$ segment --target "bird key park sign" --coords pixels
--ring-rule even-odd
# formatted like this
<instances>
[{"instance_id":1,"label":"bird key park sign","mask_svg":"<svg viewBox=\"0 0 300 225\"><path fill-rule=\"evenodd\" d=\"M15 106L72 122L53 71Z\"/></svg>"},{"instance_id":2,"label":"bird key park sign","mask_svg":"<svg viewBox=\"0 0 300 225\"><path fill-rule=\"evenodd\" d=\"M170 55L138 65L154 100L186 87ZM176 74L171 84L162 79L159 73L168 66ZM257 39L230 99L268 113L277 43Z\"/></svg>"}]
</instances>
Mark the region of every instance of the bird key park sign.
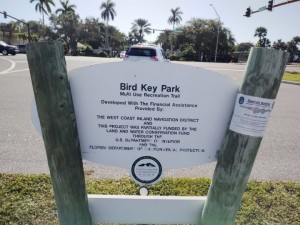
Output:
<instances>
[{"instance_id":1,"label":"bird key park sign","mask_svg":"<svg viewBox=\"0 0 300 225\"><path fill-rule=\"evenodd\" d=\"M230 78L207 70L170 63L142 62L124 62L101 64L78 69L71 72L69 76L76 116L82 154L83 158L98 163L128 168L132 173L134 180L141 184L151 184L158 180L163 173L163 169L188 167L215 161L227 128L234 105L238 87Z\"/></svg>"},{"instance_id":2,"label":"bird key park sign","mask_svg":"<svg viewBox=\"0 0 300 225\"><path fill-rule=\"evenodd\" d=\"M289 55L288 53L265 48L252 48L248 61L243 83L237 96L238 89L235 83L229 78L207 70L170 63L140 62L124 62L101 64L78 69L67 75L65 62L61 44L54 42L29 43L27 55L33 87L54 190L59 220L62 225L76 225L98 223L177 224L221 224L233 224L264 132L276 97ZM218 160L207 197L145 196L131 196L89 195L87 202L82 162L82 158L98 163L128 168L135 182L142 186L153 184L160 179L165 169L189 167Z\"/></svg>"}]
</instances>

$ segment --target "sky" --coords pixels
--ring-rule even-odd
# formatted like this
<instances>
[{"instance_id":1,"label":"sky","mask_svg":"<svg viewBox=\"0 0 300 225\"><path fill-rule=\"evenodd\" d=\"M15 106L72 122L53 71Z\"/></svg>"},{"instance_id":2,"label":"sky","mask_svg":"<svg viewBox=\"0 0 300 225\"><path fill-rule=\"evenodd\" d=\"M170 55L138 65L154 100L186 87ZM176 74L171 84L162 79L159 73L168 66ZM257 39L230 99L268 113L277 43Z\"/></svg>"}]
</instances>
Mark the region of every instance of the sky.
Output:
<instances>
[{"instance_id":1,"label":"sky","mask_svg":"<svg viewBox=\"0 0 300 225\"><path fill-rule=\"evenodd\" d=\"M296 36L300 36L300 1L274 8L272 12L266 10L258 13L252 14L250 18L243 16L248 6L254 11L268 4L268 0L210 0L212 1L199 0L112 0L116 5L115 9L117 14L114 20L108 23L127 35L130 30L133 21L139 18L146 19L151 24L151 28L158 29L172 29L172 25L168 24L167 20L171 15L170 10L179 7L183 13L180 25L184 25L193 18L212 19L217 19L217 13L223 25L231 31L237 43L248 42L256 43L258 39L254 34L257 27L264 27L268 30L267 37L273 42L279 39L285 42L289 41ZM0 12L6 11L10 15L19 19L41 21L43 16L35 10L36 1L30 4L30 0L0 0ZM101 17L100 4L107 0L69 0L71 4L76 4L76 12L83 20L88 17L98 18L102 21ZM150 42L155 41L160 32L156 32L145 36L145 39ZM59 0L54 0L56 6L52 8L53 13L56 9L61 7ZM6 23L13 19L5 19L0 13L0 23ZM276 0L274 5L287 1L285 0Z\"/></svg>"}]
</instances>

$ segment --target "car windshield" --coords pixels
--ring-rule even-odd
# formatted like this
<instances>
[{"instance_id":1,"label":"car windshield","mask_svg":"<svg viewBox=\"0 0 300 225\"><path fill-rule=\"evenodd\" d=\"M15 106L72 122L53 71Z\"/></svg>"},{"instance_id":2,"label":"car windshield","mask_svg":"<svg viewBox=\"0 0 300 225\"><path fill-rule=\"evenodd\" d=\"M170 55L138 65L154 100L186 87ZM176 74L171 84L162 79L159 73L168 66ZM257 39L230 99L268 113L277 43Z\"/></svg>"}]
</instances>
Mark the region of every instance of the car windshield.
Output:
<instances>
[{"instance_id":1,"label":"car windshield","mask_svg":"<svg viewBox=\"0 0 300 225\"><path fill-rule=\"evenodd\" d=\"M0 44L4 46L8 45L5 43L6 42L0 41Z\"/></svg>"},{"instance_id":2,"label":"car windshield","mask_svg":"<svg viewBox=\"0 0 300 225\"><path fill-rule=\"evenodd\" d=\"M151 57L156 56L156 52L155 49L145 48L130 48L128 52L127 51L127 55L132 56L138 56Z\"/></svg>"}]
</instances>

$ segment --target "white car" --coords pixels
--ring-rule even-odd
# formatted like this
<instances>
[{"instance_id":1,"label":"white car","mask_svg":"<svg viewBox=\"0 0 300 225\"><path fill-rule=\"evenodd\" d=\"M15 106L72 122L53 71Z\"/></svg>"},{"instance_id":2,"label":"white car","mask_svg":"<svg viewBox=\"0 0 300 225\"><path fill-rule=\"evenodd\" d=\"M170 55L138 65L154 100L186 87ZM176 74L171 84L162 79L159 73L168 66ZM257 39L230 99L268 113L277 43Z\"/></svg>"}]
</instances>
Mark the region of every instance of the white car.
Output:
<instances>
[{"instance_id":1,"label":"white car","mask_svg":"<svg viewBox=\"0 0 300 225\"><path fill-rule=\"evenodd\" d=\"M147 44L138 44L130 47L128 51L126 53L124 58L123 59L124 61L129 60L134 61L145 60L161 62L170 62L165 52L161 47L157 45Z\"/></svg>"},{"instance_id":2,"label":"white car","mask_svg":"<svg viewBox=\"0 0 300 225\"><path fill-rule=\"evenodd\" d=\"M120 58L124 58L126 53L126 51L121 51L120 54Z\"/></svg>"}]
</instances>

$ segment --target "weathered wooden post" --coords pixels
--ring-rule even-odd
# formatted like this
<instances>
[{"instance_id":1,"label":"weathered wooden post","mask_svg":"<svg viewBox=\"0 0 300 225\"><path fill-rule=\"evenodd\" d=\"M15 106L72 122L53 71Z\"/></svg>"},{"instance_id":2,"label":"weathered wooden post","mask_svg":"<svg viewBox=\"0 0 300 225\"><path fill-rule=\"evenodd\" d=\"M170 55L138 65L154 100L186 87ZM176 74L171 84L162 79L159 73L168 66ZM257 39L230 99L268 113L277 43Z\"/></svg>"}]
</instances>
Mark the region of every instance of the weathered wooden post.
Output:
<instances>
[{"instance_id":1,"label":"weathered wooden post","mask_svg":"<svg viewBox=\"0 0 300 225\"><path fill-rule=\"evenodd\" d=\"M243 193L246 187L249 176L259 147L262 140L262 136L263 130L259 130L267 124L267 119L263 119L260 123L250 119L247 121L241 120L242 123L248 123L247 125L243 124L242 126L252 126L253 129L239 128L235 125L232 125L234 119L240 120L244 118L237 118L234 112L231 124L227 132L218 160L214 173L212 182L204 208L202 213L201 224L209 225L226 224L234 224L235 219L240 205ZM276 98L281 81L289 55L287 52L279 51L273 49L263 48L253 48L250 54L243 82L239 93L243 96L257 97L259 99L253 103L253 107L248 107L249 110L260 110L254 105L264 102L268 102L268 100ZM240 97L239 101L241 105L246 97ZM263 109L262 113L268 111Z\"/></svg>"},{"instance_id":2,"label":"weathered wooden post","mask_svg":"<svg viewBox=\"0 0 300 225\"><path fill-rule=\"evenodd\" d=\"M59 221L61 225L90 225L92 223L88 207L83 168L75 116L69 82L67 75L66 64L63 52L62 44L58 42L38 42L27 44L27 55L35 98L39 116L47 155L48 163L51 175L58 213Z\"/></svg>"}]
</instances>

